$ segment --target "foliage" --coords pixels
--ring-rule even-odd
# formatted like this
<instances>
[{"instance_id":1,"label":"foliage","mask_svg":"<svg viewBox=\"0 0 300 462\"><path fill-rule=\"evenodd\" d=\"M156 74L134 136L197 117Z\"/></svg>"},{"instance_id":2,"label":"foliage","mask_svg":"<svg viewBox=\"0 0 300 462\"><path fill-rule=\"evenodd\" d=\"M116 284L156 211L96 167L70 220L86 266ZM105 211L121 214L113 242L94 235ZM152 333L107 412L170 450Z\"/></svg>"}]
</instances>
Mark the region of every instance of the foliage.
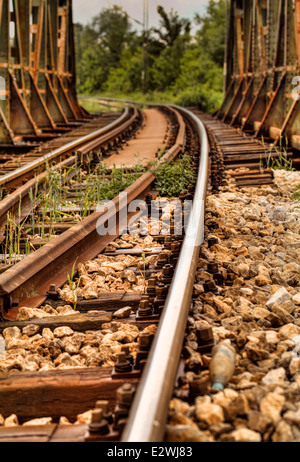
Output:
<instances>
[{"instance_id":1,"label":"foliage","mask_svg":"<svg viewBox=\"0 0 300 462\"><path fill-rule=\"evenodd\" d=\"M158 4L157 11L160 16L159 29L152 29L158 35L161 42L166 47L172 47L177 40L181 35L189 36L191 28L191 24L189 20L179 17L178 13L171 9L169 15L162 6Z\"/></svg>"},{"instance_id":2,"label":"foliage","mask_svg":"<svg viewBox=\"0 0 300 462\"><path fill-rule=\"evenodd\" d=\"M287 152L288 146L288 140L286 137L285 140L281 137L279 142L279 146L270 146L265 144L264 136L262 139L262 144L265 150L265 155L261 156L260 163L262 167L266 166L268 168L275 170L296 171L293 167L293 158L289 157ZM283 145L285 141L285 146Z\"/></svg>"},{"instance_id":3,"label":"foliage","mask_svg":"<svg viewBox=\"0 0 300 462\"><path fill-rule=\"evenodd\" d=\"M187 192L189 184L195 184L196 180L196 175L191 169L191 159L188 155L184 155L180 158L170 163L168 162L163 162L156 172L156 177L155 188L161 196L173 197L177 197L182 192Z\"/></svg>"},{"instance_id":4,"label":"foliage","mask_svg":"<svg viewBox=\"0 0 300 462\"><path fill-rule=\"evenodd\" d=\"M78 23L75 27L75 37L77 60L77 80L79 93L86 95L97 95L117 97L123 96L129 98L147 101L172 102L177 104L198 106L204 111L213 111L219 107L223 97L223 69L225 32L226 0L209 0L205 16L196 15L193 22L185 18L181 18L177 12L172 9L168 12L159 4L157 8L160 20L158 26L144 33L134 29L130 17L120 6L114 5L109 8L104 8L86 27Z\"/></svg>"},{"instance_id":5,"label":"foliage","mask_svg":"<svg viewBox=\"0 0 300 462\"><path fill-rule=\"evenodd\" d=\"M205 50L206 53L215 64L219 67L223 67L224 60L225 44L226 13L226 1L218 1L210 0L207 9L207 15L202 17L197 14L195 18L197 24L201 26L197 33L197 39L199 47Z\"/></svg>"},{"instance_id":6,"label":"foliage","mask_svg":"<svg viewBox=\"0 0 300 462\"><path fill-rule=\"evenodd\" d=\"M294 199L299 200L300 200L300 185L298 185L297 190L294 194L293 197Z\"/></svg>"}]
</instances>

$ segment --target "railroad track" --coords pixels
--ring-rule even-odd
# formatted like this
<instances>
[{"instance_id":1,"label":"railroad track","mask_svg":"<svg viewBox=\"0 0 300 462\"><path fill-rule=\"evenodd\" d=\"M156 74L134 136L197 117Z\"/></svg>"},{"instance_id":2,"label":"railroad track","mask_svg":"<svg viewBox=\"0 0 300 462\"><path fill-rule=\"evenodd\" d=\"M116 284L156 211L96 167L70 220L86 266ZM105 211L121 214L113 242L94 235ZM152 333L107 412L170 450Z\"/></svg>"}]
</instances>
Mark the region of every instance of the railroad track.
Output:
<instances>
[{"instance_id":1,"label":"railroad track","mask_svg":"<svg viewBox=\"0 0 300 462\"><path fill-rule=\"evenodd\" d=\"M42 239L31 239L26 229L26 219L34 212L40 193L45 195L54 171L60 173L62 178L61 186L68 184L87 163L91 164L94 156L96 158L94 163L99 163L99 156L104 157L108 151L115 152L123 147L140 126L142 120L139 111L134 108L126 108L121 115L110 115L102 119L97 117L83 128L76 130L71 136L60 138L56 141L39 148L34 160L27 156L23 157L24 165L0 177L3 199L0 204L0 226L2 230L2 252L6 253L8 229L8 223L14 223L14 234L18 233L23 239L23 255L24 253L24 245L30 240L30 248L40 247ZM53 188L59 188L57 183ZM25 229L21 228L24 222ZM64 223L61 228L68 224Z\"/></svg>"},{"instance_id":2,"label":"railroad track","mask_svg":"<svg viewBox=\"0 0 300 462\"><path fill-rule=\"evenodd\" d=\"M14 155L13 160L3 163L1 167L0 187L9 193L25 182L34 177L36 173L45 170L47 164L54 162L57 163L72 156L79 148L89 150L94 148L93 142L97 146L104 144L104 140L108 144L114 137L117 139L116 133L112 133L110 138L103 140L100 138L124 124L117 134L124 132L133 125L133 118L137 120L138 112L136 109L126 107L122 114L110 113L103 117L94 117L78 128L70 132L65 136L58 137L48 143L44 143L37 147L31 152L21 155Z\"/></svg>"},{"instance_id":3,"label":"railroad track","mask_svg":"<svg viewBox=\"0 0 300 462\"><path fill-rule=\"evenodd\" d=\"M153 245L144 250L139 247L125 251L107 252L107 246L119 236L125 223L120 223L115 235L99 237L96 228L100 223L105 224L107 217L102 213L97 212L92 214L81 223L72 227L57 238L16 265L0 276L2 313L1 331L5 334L18 329L32 329L35 324L41 329L55 329L67 326L78 332L101 329L102 324L112 323L114 310L129 303L136 313L124 322L130 327L133 323L141 329L143 335L139 335L139 358L139 366L135 363L134 370L129 373L129 383L137 383L152 338L146 330L157 326L161 313L172 273L172 265L168 265L168 261L176 264L182 239L179 235L177 240L171 236L158 236ZM1 382L7 405L1 412L10 413L14 391L20 386L16 383L22 377L23 384L20 390L23 397L28 393L35 397L37 405L31 406L16 406L14 410L21 422L31 417L40 417L48 413L52 406L51 415L56 421L65 413L71 420L77 413L93 407L98 399L111 400L114 405L117 396L120 401L119 405L124 407L128 398L126 390L127 371L124 378L124 353L121 353L115 366L115 372L102 368L85 368L81 371L61 371L62 375L51 372L38 372L39 379L43 384L41 389L48 389L50 384L55 382L53 390L46 394L42 391L46 400L37 398L36 380L37 376L34 372L14 375L12 389L8 384L11 374ZM83 300L78 302L77 311L72 314L22 321L19 315L29 307L33 309L41 306L54 309L65 302L59 298L59 288L65 284L73 269L76 271L83 264L96 258L101 253L106 258L123 258L138 256L140 266L142 258L155 257L159 262L157 268L150 266L144 274L144 279L153 273L159 273L162 280L159 289L160 297L154 313L149 315L148 296L143 301L141 293L129 293L103 294L98 300ZM199 135L193 131L195 122L191 116L176 108L163 108L170 116L172 121L176 115L175 131L176 135L171 147L160 153L162 161L175 159L179 153L187 151L192 155L193 168L197 170L199 147ZM134 200L144 198L148 204L155 195L151 190L155 177L155 172L149 170L127 189L127 204L120 204L116 198L114 202L119 220L125 207ZM24 434L23 429L18 427L14 433L13 428L1 436L6 440L28 438L28 427ZM63 405L54 410L52 392L62 394ZM122 419L117 426L118 417L115 421L115 428L111 438L119 438L122 427ZM72 436L73 428L77 432L79 427L73 425L70 433L64 437L78 440L82 439L82 435ZM78 372L85 385L78 388L73 381L78 382ZM91 431L90 439L99 439L99 434ZM168 140L172 134L172 126L163 139ZM91 427L83 426L84 438ZM82 391L87 398L77 399ZM132 273L140 273L141 269L133 268ZM55 429L61 432L61 427L55 423ZM132 212L128 218L136 217L136 212ZM66 410L71 402L73 409ZM15 436L10 436L12 430Z\"/></svg>"},{"instance_id":4,"label":"railroad track","mask_svg":"<svg viewBox=\"0 0 300 462\"><path fill-rule=\"evenodd\" d=\"M230 176L233 180L233 184L239 187L249 187L257 185L264 185L268 184L272 185L274 176L271 162L283 156L282 150L274 148L266 139L265 141L253 138L250 134L244 132L240 129L222 122L210 115L205 114L194 108L193 113L202 120L207 130L211 148L212 168L215 172L214 183L214 188L223 182L224 176ZM284 154L286 161L292 157L292 153L286 152Z\"/></svg>"},{"instance_id":5,"label":"railroad track","mask_svg":"<svg viewBox=\"0 0 300 462\"><path fill-rule=\"evenodd\" d=\"M167 149L153 152L161 162L174 160L180 153L188 153L191 158L191 166L197 177L196 184L190 185L188 193L180 196L180 204L194 198L192 208L178 214L168 199L159 202L154 187L156 166L142 175L126 190L126 201L115 198L108 209L92 213L80 223L72 226L55 239L0 276L1 331L7 343L11 342L9 364L0 363L3 371L0 380L1 414L13 424L8 427L0 427L0 441L66 441L151 442L164 440L169 406L178 373L201 247L204 241L205 204L207 191L218 192L226 180L224 151L212 127L214 122L196 113L176 107L164 107L164 112L169 115L171 122L164 140L168 139ZM153 208L159 212L151 226L161 226L169 219L170 227L165 235L158 232L150 233L150 239L141 234L132 241L129 233L123 234L128 222L141 225ZM129 212L124 223L124 213L132 201L141 199L145 209ZM113 233L100 237L98 230L106 227L111 218L116 225ZM183 235L176 233L174 227L180 215L180 222L189 219ZM93 282L97 277L101 288L107 284L106 290L96 292ZM25 361L27 349L32 349L30 359ZM33 419L46 418L47 426Z\"/></svg>"}]
</instances>

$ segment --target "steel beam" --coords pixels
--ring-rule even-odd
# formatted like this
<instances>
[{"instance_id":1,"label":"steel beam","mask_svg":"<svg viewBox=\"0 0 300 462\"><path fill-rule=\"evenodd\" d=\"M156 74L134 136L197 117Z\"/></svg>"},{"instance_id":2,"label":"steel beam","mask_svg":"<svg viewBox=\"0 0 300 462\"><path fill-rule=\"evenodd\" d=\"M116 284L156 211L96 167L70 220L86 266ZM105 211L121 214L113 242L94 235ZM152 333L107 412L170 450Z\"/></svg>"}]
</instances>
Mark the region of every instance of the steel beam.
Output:
<instances>
[{"instance_id":1,"label":"steel beam","mask_svg":"<svg viewBox=\"0 0 300 462\"><path fill-rule=\"evenodd\" d=\"M29 135L33 138L41 136L44 130L56 130L58 125L69 125L84 118L84 113L77 101L75 82L75 64L74 41L72 14L72 0L0 0L0 145L15 144L23 141L24 137Z\"/></svg>"},{"instance_id":2,"label":"steel beam","mask_svg":"<svg viewBox=\"0 0 300 462\"><path fill-rule=\"evenodd\" d=\"M292 79L300 75L300 0L231 0L228 9L225 73L225 96L224 101L216 116L226 122L250 132L257 138L272 138L277 145L282 137L289 140L291 146L298 146L298 141L300 134L300 92L298 92L299 99L295 99L295 84Z\"/></svg>"}]
</instances>

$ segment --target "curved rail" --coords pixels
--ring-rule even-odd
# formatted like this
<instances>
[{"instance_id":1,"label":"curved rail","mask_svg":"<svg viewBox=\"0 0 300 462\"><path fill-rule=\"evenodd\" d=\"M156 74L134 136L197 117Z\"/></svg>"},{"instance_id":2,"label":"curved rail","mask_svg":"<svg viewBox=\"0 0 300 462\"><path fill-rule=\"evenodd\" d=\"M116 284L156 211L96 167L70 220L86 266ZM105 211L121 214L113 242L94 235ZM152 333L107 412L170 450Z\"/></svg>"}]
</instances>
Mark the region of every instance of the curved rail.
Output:
<instances>
[{"instance_id":1,"label":"curved rail","mask_svg":"<svg viewBox=\"0 0 300 462\"><path fill-rule=\"evenodd\" d=\"M92 141L101 136L111 131L123 123L129 118L130 114L130 107L125 107L124 111L118 119L102 128L86 135L71 142L46 154L35 160L15 170L0 177L0 187L4 186L18 178L19 178L31 171L36 169L41 166L70 151L72 151L82 145Z\"/></svg>"},{"instance_id":2,"label":"curved rail","mask_svg":"<svg viewBox=\"0 0 300 462\"><path fill-rule=\"evenodd\" d=\"M45 300L47 291L52 283L57 287L65 283L76 259L76 269L80 262L94 257L103 250L110 241L114 240L114 236L105 236L101 238L97 231L97 224L103 215L106 221L105 213L96 211L74 226L30 255L25 259L9 269L0 276L0 311L4 318L11 305L12 301L20 301L20 307L30 299L31 305L38 306ZM155 179L155 170L149 170L125 190L128 203L121 206L126 207L133 200L146 193ZM175 158L181 150L185 140L185 126L184 119L174 107L171 111L176 115L179 128L174 145L165 153L158 163ZM116 213L121 213L118 196L114 200Z\"/></svg>"},{"instance_id":3,"label":"curved rail","mask_svg":"<svg viewBox=\"0 0 300 462\"><path fill-rule=\"evenodd\" d=\"M204 239L204 222L205 204L208 176L208 156L209 148L207 135L204 126L196 116L187 110L173 106L191 119L197 128L201 142L201 147L199 171L192 210L181 252L176 270L165 306L157 334L133 402L127 425L122 436L122 442L154 442L163 441L165 426L168 412L168 408L176 378L190 304L200 247Z\"/></svg>"},{"instance_id":4,"label":"curved rail","mask_svg":"<svg viewBox=\"0 0 300 462\"><path fill-rule=\"evenodd\" d=\"M70 156L56 164L56 168L64 168L72 165L76 163L76 157L74 153L75 148L78 155L83 156L89 153L94 149L107 143L121 135L135 122L139 113L135 107L132 115L130 117L130 111L127 107L125 111L117 120L106 126L57 149L52 151L36 160L0 178L0 186L8 185L17 178L20 179L25 174L31 171L35 172L38 167L52 160L59 158L60 159L63 154L70 153ZM22 214L14 217L15 222L19 223L27 214L31 207L29 196L30 190L34 189L36 185L40 188L47 179L48 172L44 171L25 183L7 196L0 202L0 229L2 230L6 223L7 219L7 212L14 214L16 210L19 215L18 209L21 201L22 205Z\"/></svg>"}]
</instances>

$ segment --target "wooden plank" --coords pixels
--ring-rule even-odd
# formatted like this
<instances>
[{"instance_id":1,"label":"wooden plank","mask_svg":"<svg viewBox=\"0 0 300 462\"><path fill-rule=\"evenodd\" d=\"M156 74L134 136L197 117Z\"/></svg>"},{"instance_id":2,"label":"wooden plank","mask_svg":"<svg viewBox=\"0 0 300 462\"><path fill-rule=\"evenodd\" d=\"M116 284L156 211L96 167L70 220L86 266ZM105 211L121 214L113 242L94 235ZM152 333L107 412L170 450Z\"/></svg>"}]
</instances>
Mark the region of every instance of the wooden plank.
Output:
<instances>
[{"instance_id":1,"label":"wooden plank","mask_svg":"<svg viewBox=\"0 0 300 462\"><path fill-rule=\"evenodd\" d=\"M32 419L46 417L51 417L58 420L62 415L66 417L72 422L76 421L77 415L94 408L97 400L109 400L112 411L116 404L116 391L125 381L118 378L111 379L112 368L88 368L82 369L57 370L54 372L45 372L23 373L15 374L5 377L0 378L0 413L6 418L12 414L17 414L20 424ZM138 378L126 378L126 382L134 384L138 384Z\"/></svg>"},{"instance_id":2,"label":"wooden plank","mask_svg":"<svg viewBox=\"0 0 300 462\"><path fill-rule=\"evenodd\" d=\"M103 253L103 255L108 256L130 255L133 256L141 256L145 252L145 256L158 255L164 250L164 247L154 247L154 248L143 251L145 250L141 248L123 249L117 249L116 251L108 252Z\"/></svg>"},{"instance_id":3,"label":"wooden plank","mask_svg":"<svg viewBox=\"0 0 300 462\"><path fill-rule=\"evenodd\" d=\"M36 442L43 443L48 442L57 443L72 442L76 443L91 442L117 442L120 438L119 433L111 431L109 435L102 436L97 433L89 433L89 425L60 425L52 424L45 426L25 426L11 427L9 428L5 427L0 428L0 442L12 442L16 443L21 442Z\"/></svg>"},{"instance_id":4,"label":"wooden plank","mask_svg":"<svg viewBox=\"0 0 300 462\"><path fill-rule=\"evenodd\" d=\"M0 427L0 443L3 442L49 442L57 426L56 424L51 424L46 426L28 426L24 427L20 426L16 427Z\"/></svg>"},{"instance_id":5,"label":"wooden plank","mask_svg":"<svg viewBox=\"0 0 300 462\"><path fill-rule=\"evenodd\" d=\"M91 300L81 300L78 302L77 309L80 311L85 311L101 309L105 311L115 311L126 306L131 306L132 308L136 308L139 306L141 299L141 294L104 294L97 299Z\"/></svg>"},{"instance_id":6,"label":"wooden plank","mask_svg":"<svg viewBox=\"0 0 300 462\"><path fill-rule=\"evenodd\" d=\"M273 184L274 186L274 183L272 179L260 179L262 180L257 179L257 180L250 179L248 180L244 180L237 183L237 187L248 186L252 187L256 187L262 185L267 185L267 184L271 185Z\"/></svg>"},{"instance_id":7,"label":"wooden plank","mask_svg":"<svg viewBox=\"0 0 300 462\"><path fill-rule=\"evenodd\" d=\"M0 323L0 330L1 332L8 327L15 326L21 329L28 325L35 324L33 325L38 325L42 328L49 328L53 330L58 327L67 326L71 328L76 331L97 330L101 329L102 324L112 321L112 314L105 312L99 312L97 313L76 313L71 315L65 316L55 316L39 319L34 319L27 321L7 321Z\"/></svg>"},{"instance_id":8,"label":"wooden plank","mask_svg":"<svg viewBox=\"0 0 300 462\"><path fill-rule=\"evenodd\" d=\"M59 443L60 442L85 442L89 434L89 429L88 425L82 425L64 426L58 425L54 433L51 438L51 442Z\"/></svg>"}]
</instances>

